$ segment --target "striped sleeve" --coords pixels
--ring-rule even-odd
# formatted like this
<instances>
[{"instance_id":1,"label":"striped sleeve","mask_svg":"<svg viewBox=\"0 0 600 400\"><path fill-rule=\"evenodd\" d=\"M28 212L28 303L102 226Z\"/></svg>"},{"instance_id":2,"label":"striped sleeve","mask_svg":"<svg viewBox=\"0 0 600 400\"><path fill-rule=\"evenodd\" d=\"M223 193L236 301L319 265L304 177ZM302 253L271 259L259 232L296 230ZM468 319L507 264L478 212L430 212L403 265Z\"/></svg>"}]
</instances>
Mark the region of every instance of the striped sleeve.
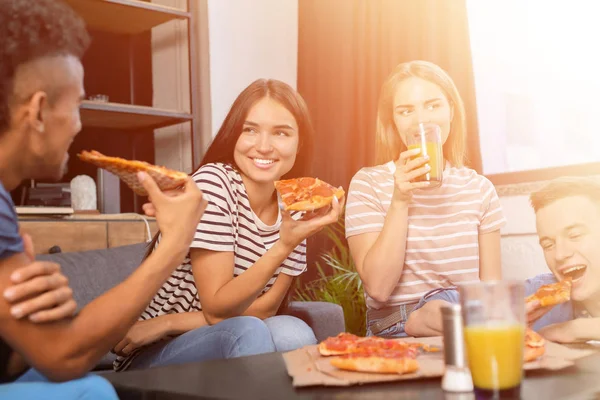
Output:
<instances>
[{"instance_id":1,"label":"striped sleeve","mask_svg":"<svg viewBox=\"0 0 600 400\"><path fill-rule=\"evenodd\" d=\"M197 227L195 235L190 247L206 249L216 251L223 251L234 252L233 211L235 206L234 195L232 188L227 175L223 170L213 165L209 164L201 168L193 177L197 185L202 191L204 196L207 200L208 204L200 222Z\"/></svg>"},{"instance_id":2,"label":"striped sleeve","mask_svg":"<svg viewBox=\"0 0 600 400\"><path fill-rule=\"evenodd\" d=\"M280 272L290 276L298 276L306 271L307 267L306 254L306 239L301 244L294 249L283 263L282 263Z\"/></svg>"},{"instance_id":3,"label":"striped sleeve","mask_svg":"<svg viewBox=\"0 0 600 400\"><path fill-rule=\"evenodd\" d=\"M365 171L359 171L353 178L349 187L345 215L346 237L357 235L370 232L380 232L383 228L385 217L385 212L380 200L373 186L374 184L373 180Z\"/></svg>"},{"instance_id":4,"label":"striped sleeve","mask_svg":"<svg viewBox=\"0 0 600 400\"><path fill-rule=\"evenodd\" d=\"M481 216L479 228L479 233L484 234L498 230L504 226L506 222L506 220L503 214L500 202L494 186L487 178L483 177L481 186L482 200L483 198L481 209Z\"/></svg>"}]
</instances>

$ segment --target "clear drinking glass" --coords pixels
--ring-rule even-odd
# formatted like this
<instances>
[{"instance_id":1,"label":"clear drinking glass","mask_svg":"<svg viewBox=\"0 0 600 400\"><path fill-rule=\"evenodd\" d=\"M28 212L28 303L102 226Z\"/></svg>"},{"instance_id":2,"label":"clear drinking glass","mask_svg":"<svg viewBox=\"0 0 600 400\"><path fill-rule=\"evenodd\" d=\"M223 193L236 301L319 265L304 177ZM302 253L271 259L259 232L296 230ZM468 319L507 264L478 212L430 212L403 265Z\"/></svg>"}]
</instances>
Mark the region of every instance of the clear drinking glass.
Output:
<instances>
[{"instance_id":1,"label":"clear drinking glass","mask_svg":"<svg viewBox=\"0 0 600 400\"><path fill-rule=\"evenodd\" d=\"M459 285L459 290L463 319L467 358L473 381L476 397L484 399L519 398L523 371L523 360L525 325L524 282L514 281L495 281Z\"/></svg>"},{"instance_id":2,"label":"clear drinking glass","mask_svg":"<svg viewBox=\"0 0 600 400\"><path fill-rule=\"evenodd\" d=\"M443 151L443 145L441 137L441 128L437 125L429 123L420 123L417 127L409 129L406 136L406 144L408 149L421 148L421 153L414 158L416 158L427 155L429 156L428 164L431 168L428 173L416 178L414 181L419 182L430 182L429 188L433 188L438 187L442 184L444 164Z\"/></svg>"}]
</instances>

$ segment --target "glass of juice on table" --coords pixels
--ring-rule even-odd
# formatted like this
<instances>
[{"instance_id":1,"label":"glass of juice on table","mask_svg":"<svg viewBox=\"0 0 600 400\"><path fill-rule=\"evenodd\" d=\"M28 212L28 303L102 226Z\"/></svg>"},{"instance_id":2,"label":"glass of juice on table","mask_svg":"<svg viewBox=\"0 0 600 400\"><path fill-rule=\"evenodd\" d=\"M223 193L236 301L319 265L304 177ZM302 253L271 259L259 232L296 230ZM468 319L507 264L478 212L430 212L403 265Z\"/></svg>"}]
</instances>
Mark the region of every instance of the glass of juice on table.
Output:
<instances>
[{"instance_id":1,"label":"glass of juice on table","mask_svg":"<svg viewBox=\"0 0 600 400\"><path fill-rule=\"evenodd\" d=\"M493 282L481 282L459 285L460 298L463 320L467 359L475 390L476 398L483 399L520 398L520 387L523 374L523 363L525 320L525 307L524 303L525 293L523 281L495 281Z\"/></svg>"},{"instance_id":2,"label":"glass of juice on table","mask_svg":"<svg viewBox=\"0 0 600 400\"><path fill-rule=\"evenodd\" d=\"M429 160L427 163L430 167L429 172L415 179L416 182L430 182L429 188L439 187L442 183L444 165L441 135L441 129L438 125L427 123L421 123L416 127L411 129L407 132L406 143L408 149L421 148L421 153L414 157L416 158L424 156L429 156Z\"/></svg>"}]
</instances>

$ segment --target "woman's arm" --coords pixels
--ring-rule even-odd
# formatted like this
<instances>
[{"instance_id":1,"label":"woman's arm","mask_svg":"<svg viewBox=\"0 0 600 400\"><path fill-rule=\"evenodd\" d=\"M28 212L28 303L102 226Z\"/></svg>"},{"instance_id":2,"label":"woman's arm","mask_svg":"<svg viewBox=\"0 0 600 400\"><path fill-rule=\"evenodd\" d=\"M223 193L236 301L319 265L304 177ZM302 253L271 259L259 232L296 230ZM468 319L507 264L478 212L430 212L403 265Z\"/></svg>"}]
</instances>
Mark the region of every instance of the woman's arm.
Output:
<instances>
[{"instance_id":1,"label":"woman's arm","mask_svg":"<svg viewBox=\"0 0 600 400\"><path fill-rule=\"evenodd\" d=\"M384 226L381 232L367 233L349 237L348 242L350 251L367 294L378 302L385 303L396 286L402 274L405 254L407 234L408 204L392 203L385 218Z\"/></svg>"},{"instance_id":2,"label":"woman's arm","mask_svg":"<svg viewBox=\"0 0 600 400\"><path fill-rule=\"evenodd\" d=\"M293 250L280 241L278 241L246 271L233 279L234 257L234 252L221 252L202 249L191 249L190 253L194 278L206 320L210 324L214 324L228 318L242 315L257 298L277 269Z\"/></svg>"},{"instance_id":3,"label":"woman's arm","mask_svg":"<svg viewBox=\"0 0 600 400\"><path fill-rule=\"evenodd\" d=\"M502 280L501 249L501 239L500 230L496 230L488 233L479 234L479 253L480 265L479 276L482 281L497 280Z\"/></svg>"},{"instance_id":4,"label":"woman's arm","mask_svg":"<svg viewBox=\"0 0 600 400\"><path fill-rule=\"evenodd\" d=\"M253 316L261 319L265 319L276 315L295 277L281 273L280 273L272 287L264 294L256 299L243 314L246 316Z\"/></svg>"},{"instance_id":5,"label":"woman's arm","mask_svg":"<svg viewBox=\"0 0 600 400\"><path fill-rule=\"evenodd\" d=\"M114 353L121 356L126 356L136 349L156 342L168 336L176 336L206 325L207 323L202 312L184 312L164 315L153 318L136 322L134 326L129 330L125 336L113 349Z\"/></svg>"},{"instance_id":6,"label":"woman's arm","mask_svg":"<svg viewBox=\"0 0 600 400\"><path fill-rule=\"evenodd\" d=\"M325 226L337 221L343 206L335 197L330 209L324 209L309 220L294 220L288 212L282 212L282 221L279 240L249 268L237 277L233 279L234 261L234 253L226 251L215 251L203 249L191 249L190 254L194 277L205 317L209 324L213 324L227 318L243 315L255 301L275 272L293 250L308 237L319 231ZM273 293L255 306L259 314L266 315L276 311L284 297L291 280L280 274L276 282L277 286Z\"/></svg>"}]
</instances>

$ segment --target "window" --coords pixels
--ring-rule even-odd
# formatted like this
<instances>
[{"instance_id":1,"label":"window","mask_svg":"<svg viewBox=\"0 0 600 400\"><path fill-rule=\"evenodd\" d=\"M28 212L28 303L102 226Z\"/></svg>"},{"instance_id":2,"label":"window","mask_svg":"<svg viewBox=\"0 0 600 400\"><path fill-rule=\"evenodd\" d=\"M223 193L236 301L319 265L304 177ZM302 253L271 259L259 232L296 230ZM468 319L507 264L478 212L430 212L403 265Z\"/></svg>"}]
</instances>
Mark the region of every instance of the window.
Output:
<instances>
[{"instance_id":1,"label":"window","mask_svg":"<svg viewBox=\"0 0 600 400\"><path fill-rule=\"evenodd\" d=\"M600 46L596 43L600 36L600 29L594 0L573 0L566 2L553 2L537 0L511 0L495 1L467 0L467 4L472 54L483 171L485 175L595 162L600 162Z\"/></svg>"}]
</instances>

